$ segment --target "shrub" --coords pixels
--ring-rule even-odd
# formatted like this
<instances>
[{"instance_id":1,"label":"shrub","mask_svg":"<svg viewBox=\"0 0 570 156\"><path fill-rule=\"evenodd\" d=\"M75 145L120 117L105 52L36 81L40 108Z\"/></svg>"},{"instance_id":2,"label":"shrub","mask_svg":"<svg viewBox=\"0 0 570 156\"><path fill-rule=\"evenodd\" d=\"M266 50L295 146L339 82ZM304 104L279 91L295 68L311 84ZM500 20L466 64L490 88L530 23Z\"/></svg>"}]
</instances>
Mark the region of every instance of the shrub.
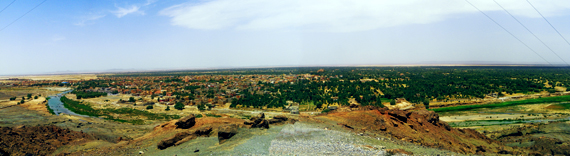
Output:
<instances>
[{"instance_id":1,"label":"shrub","mask_svg":"<svg viewBox=\"0 0 570 156\"><path fill-rule=\"evenodd\" d=\"M133 98L135 97L130 97L128 101L131 102L135 102L137 101Z\"/></svg>"},{"instance_id":2,"label":"shrub","mask_svg":"<svg viewBox=\"0 0 570 156\"><path fill-rule=\"evenodd\" d=\"M324 111L323 109L321 113L327 113L331 111L331 110L328 109L324 109Z\"/></svg>"},{"instance_id":3,"label":"shrub","mask_svg":"<svg viewBox=\"0 0 570 156\"><path fill-rule=\"evenodd\" d=\"M393 98L390 102L390 105L395 105L396 103L396 102Z\"/></svg>"},{"instance_id":4,"label":"shrub","mask_svg":"<svg viewBox=\"0 0 570 156\"><path fill-rule=\"evenodd\" d=\"M165 110L165 111L169 111L170 109L170 107L168 105L166 109Z\"/></svg>"},{"instance_id":5,"label":"shrub","mask_svg":"<svg viewBox=\"0 0 570 156\"><path fill-rule=\"evenodd\" d=\"M184 109L184 104L180 103L182 102L177 102L174 107L175 109L182 110Z\"/></svg>"},{"instance_id":6,"label":"shrub","mask_svg":"<svg viewBox=\"0 0 570 156\"><path fill-rule=\"evenodd\" d=\"M200 111L204 111L205 109L205 105L203 104L198 105L197 107Z\"/></svg>"},{"instance_id":7,"label":"shrub","mask_svg":"<svg viewBox=\"0 0 570 156\"><path fill-rule=\"evenodd\" d=\"M146 109L153 109L153 106L151 105L149 106L147 106Z\"/></svg>"}]
</instances>

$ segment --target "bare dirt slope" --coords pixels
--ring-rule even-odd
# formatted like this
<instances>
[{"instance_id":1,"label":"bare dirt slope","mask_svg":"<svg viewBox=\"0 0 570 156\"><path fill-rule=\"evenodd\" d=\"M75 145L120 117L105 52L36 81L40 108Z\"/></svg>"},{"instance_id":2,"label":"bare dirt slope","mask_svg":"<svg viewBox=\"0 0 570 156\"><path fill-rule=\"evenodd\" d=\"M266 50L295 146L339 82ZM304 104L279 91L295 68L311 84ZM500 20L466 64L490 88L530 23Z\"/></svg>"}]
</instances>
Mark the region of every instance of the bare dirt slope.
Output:
<instances>
[{"instance_id":1,"label":"bare dirt slope","mask_svg":"<svg viewBox=\"0 0 570 156\"><path fill-rule=\"evenodd\" d=\"M496 141L492 140L481 134L471 129L458 129L450 127L447 123L439 120L439 116L435 112L424 110L412 111L390 110L381 107L381 109L363 110L359 111L339 112L330 113L318 118L333 120L356 132L365 133L380 134L394 137L394 138L413 143L435 148L439 148L466 154L485 154L489 153L498 154L514 154L522 152L511 147L507 147Z\"/></svg>"}]
</instances>

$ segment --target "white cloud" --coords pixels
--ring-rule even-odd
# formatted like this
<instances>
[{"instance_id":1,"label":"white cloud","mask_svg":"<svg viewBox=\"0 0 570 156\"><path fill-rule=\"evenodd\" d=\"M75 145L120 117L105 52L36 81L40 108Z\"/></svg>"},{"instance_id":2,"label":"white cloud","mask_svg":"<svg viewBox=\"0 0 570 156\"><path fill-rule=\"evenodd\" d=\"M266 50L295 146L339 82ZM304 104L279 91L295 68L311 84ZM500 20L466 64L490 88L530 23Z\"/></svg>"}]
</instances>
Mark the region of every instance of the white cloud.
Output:
<instances>
[{"instance_id":1,"label":"white cloud","mask_svg":"<svg viewBox=\"0 0 570 156\"><path fill-rule=\"evenodd\" d=\"M117 10L113 11L110 11L117 16L119 18L123 17L124 16L129 14L136 13L143 15L144 15L144 13L143 11L139 11L140 7L136 5L132 5L129 7L124 7L126 8L121 7L117 7Z\"/></svg>"},{"instance_id":2,"label":"white cloud","mask_svg":"<svg viewBox=\"0 0 570 156\"><path fill-rule=\"evenodd\" d=\"M212 0L199 3L186 3L173 6L162 10L161 14L171 17L172 24L193 29L237 29L254 30L290 28L300 30L336 32L345 32L362 31L386 27L414 24L423 24L436 22L455 17L463 13L477 13L479 12L463 0L432 0L428 1L422 0L277 0L273 1L263 0ZM562 14L567 14L570 7L570 1L563 0L555 1L530 1L546 16L550 16ZM497 0L501 5L517 16L540 17L526 1L514 0ZM503 11L491 0L472 0L472 3L484 11Z\"/></svg>"},{"instance_id":3,"label":"white cloud","mask_svg":"<svg viewBox=\"0 0 570 156\"><path fill-rule=\"evenodd\" d=\"M106 15L97 14L95 15L90 15L81 17L80 21L79 21L73 24L79 26L83 26L93 24L93 22L91 22L97 20L106 16Z\"/></svg>"}]
</instances>

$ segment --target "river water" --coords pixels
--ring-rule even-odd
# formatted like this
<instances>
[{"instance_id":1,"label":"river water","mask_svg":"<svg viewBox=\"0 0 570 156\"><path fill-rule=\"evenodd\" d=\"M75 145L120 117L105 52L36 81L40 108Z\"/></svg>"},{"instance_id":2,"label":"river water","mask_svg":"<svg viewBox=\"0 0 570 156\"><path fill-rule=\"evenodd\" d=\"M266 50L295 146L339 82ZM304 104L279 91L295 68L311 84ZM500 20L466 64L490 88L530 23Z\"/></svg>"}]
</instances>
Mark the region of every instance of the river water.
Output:
<instances>
[{"instance_id":1,"label":"river water","mask_svg":"<svg viewBox=\"0 0 570 156\"><path fill-rule=\"evenodd\" d=\"M56 115L60 115L62 113L72 115L87 117L88 116L77 114L71 111L64 107L63 103L60 98L66 94L71 92L74 90L70 90L58 94L55 96L49 96L50 98L48 101L48 106L53 110Z\"/></svg>"}]
</instances>

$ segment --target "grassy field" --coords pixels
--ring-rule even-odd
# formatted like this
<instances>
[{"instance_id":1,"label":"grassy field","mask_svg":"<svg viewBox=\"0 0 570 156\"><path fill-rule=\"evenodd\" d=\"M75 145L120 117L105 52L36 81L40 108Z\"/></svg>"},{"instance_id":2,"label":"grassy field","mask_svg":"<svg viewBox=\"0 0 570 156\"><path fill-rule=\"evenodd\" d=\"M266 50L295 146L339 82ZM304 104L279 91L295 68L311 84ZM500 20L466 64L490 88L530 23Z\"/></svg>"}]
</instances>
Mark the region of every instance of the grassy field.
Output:
<instances>
[{"instance_id":1,"label":"grassy field","mask_svg":"<svg viewBox=\"0 0 570 156\"><path fill-rule=\"evenodd\" d=\"M497 103L490 104L472 105L468 105L449 107L430 109L436 112L443 112L458 111L462 111L480 108L494 108L511 106L529 104L547 103L560 102L565 102L570 101L570 95L565 96L549 97L534 99L523 100L517 101L513 101Z\"/></svg>"},{"instance_id":2,"label":"grassy field","mask_svg":"<svg viewBox=\"0 0 570 156\"><path fill-rule=\"evenodd\" d=\"M113 115L127 116L130 117L137 116L141 116L146 117L147 120L173 119L177 119L181 116L175 115L157 114L139 110L129 108L111 109L96 109L92 108L89 104L84 104L80 102L69 99L65 97L61 97L61 101L64 103L64 107L76 113L84 115L99 117L103 117L106 119L121 122L123 122L140 125L145 123L145 121L141 119L122 119L114 117Z\"/></svg>"}]
</instances>

